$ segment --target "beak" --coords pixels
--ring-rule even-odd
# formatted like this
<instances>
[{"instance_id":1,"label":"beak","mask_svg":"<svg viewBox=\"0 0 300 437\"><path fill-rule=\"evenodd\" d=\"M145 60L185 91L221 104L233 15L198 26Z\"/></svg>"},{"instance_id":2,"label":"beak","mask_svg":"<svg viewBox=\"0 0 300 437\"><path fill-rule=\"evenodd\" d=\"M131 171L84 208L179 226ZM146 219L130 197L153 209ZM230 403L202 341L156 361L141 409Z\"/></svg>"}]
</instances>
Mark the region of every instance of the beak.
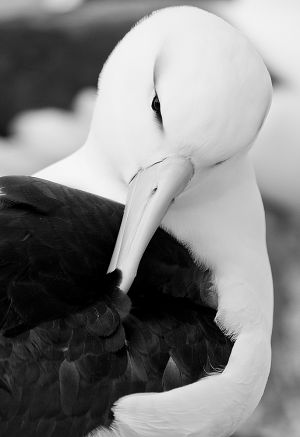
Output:
<instances>
[{"instance_id":1,"label":"beak","mask_svg":"<svg viewBox=\"0 0 300 437\"><path fill-rule=\"evenodd\" d=\"M172 202L185 188L191 179L194 173L194 169L191 162L188 158L180 157L169 157L161 161L139 171L130 184L125 210L114 250L108 270L109 273L118 268L122 273L122 280L119 288L124 292L127 293L136 275L139 264L145 250L148 244L156 230L160 225Z\"/></svg>"}]
</instances>

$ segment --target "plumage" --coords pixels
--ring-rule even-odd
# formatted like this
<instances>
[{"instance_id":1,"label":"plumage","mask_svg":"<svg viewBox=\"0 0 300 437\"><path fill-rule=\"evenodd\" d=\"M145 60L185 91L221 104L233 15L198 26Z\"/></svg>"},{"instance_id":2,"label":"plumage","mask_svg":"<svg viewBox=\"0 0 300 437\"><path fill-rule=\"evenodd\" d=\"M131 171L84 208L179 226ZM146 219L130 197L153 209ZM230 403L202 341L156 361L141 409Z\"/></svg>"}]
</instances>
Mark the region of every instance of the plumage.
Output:
<instances>
[{"instance_id":1,"label":"plumage","mask_svg":"<svg viewBox=\"0 0 300 437\"><path fill-rule=\"evenodd\" d=\"M118 273L106 274L123 213L122 205L107 199L40 179L27 177L1 177L0 182L2 189L0 216L0 325L0 434L12 436L82 436L100 425L109 426L113 418L111 408L114 402L122 396L131 393L169 390L193 382L226 365L232 345L214 323L216 310L207 306L206 293L213 288L212 272L203 266L197 266L186 248L162 229L158 229L142 259L139 272L127 297L117 288L120 278Z\"/></svg>"}]
</instances>

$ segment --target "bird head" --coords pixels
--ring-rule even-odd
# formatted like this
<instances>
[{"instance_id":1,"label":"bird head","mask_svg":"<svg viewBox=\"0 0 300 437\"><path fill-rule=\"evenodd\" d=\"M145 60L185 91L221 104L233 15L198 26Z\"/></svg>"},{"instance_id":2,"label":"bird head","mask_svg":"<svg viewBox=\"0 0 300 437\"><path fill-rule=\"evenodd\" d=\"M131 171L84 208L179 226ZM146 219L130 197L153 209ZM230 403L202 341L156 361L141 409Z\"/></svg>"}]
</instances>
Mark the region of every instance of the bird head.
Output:
<instances>
[{"instance_id":1,"label":"bird head","mask_svg":"<svg viewBox=\"0 0 300 437\"><path fill-rule=\"evenodd\" d=\"M194 7L174 7L156 12L140 22L125 36L112 53L104 67L99 80L99 94L93 119L91 133L97 140L102 154L108 157L117 178L127 194L125 213L109 270L120 268L123 274L122 290L128 291L136 273L139 261L151 237L174 202L185 192L196 186L200 186L202 179L212 174L217 178L222 178L223 167L240 155L246 154L262 126L271 102L272 88L269 74L260 56L246 38L239 32L220 18Z\"/></svg>"}]
</instances>

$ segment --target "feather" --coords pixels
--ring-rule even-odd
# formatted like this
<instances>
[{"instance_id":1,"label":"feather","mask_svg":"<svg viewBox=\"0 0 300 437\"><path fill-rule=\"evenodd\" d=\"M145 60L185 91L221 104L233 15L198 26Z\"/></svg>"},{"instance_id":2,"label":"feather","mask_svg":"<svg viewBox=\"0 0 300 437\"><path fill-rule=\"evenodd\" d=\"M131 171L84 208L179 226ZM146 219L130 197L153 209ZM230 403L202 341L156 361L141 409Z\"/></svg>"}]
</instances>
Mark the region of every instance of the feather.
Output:
<instances>
[{"instance_id":1,"label":"feather","mask_svg":"<svg viewBox=\"0 0 300 437\"><path fill-rule=\"evenodd\" d=\"M112 406L121 397L130 393L168 390L189 383L226 364L232 345L214 323L215 311L206 307L199 293L199 280L204 293L212 287L212 273L203 266L196 265L187 250L161 228L157 231L144 255L136 278L127 296L119 290L121 271L106 273L123 212L123 206L106 199L56 184L28 177L2 177L0 181L6 196L1 196L0 230L0 430L3 435L16 436L79 437L100 426L109 427L113 419Z\"/></svg>"},{"instance_id":2,"label":"feather","mask_svg":"<svg viewBox=\"0 0 300 437\"><path fill-rule=\"evenodd\" d=\"M60 393L60 397L62 409L63 412L68 416L72 415L72 408L77 399L78 395L79 387L79 374L77 370L76 366L73 362L69 362L65 360L61 364L59 370Z\"/></svg>"}]
</instances>

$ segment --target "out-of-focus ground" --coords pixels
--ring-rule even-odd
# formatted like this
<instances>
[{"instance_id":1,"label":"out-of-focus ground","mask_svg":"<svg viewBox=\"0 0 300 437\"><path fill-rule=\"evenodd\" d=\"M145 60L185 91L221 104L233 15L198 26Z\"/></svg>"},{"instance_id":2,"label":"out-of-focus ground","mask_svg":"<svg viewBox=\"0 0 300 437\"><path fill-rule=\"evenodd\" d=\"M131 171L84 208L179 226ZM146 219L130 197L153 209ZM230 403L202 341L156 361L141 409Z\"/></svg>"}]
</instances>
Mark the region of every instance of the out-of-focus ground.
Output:
<instances>
[{"instance_id":1,"label":"out-of-focus ground","mask_svg":"<svg viewBox=\"0 0 300 437\"><path fill-rule=\"evenodd\" d=\"M274 79L274 97L269 116L254 148L253 156L267 211L267 236L275 287L275 313L273 343L273 363L270 379L262 402L252 417L239 433L240 437L300 437L300 188L300 118L300 25L300 0L222 0L190 1L122 0L0 0L0 135L0 174L29 174L69 154L83 143L87 134L96 92L97 76L107 56L116 43L139 18L157 8L179 4L194 4L219 14L246 33L264 57Z\"/></svg>"}]
</instances>

